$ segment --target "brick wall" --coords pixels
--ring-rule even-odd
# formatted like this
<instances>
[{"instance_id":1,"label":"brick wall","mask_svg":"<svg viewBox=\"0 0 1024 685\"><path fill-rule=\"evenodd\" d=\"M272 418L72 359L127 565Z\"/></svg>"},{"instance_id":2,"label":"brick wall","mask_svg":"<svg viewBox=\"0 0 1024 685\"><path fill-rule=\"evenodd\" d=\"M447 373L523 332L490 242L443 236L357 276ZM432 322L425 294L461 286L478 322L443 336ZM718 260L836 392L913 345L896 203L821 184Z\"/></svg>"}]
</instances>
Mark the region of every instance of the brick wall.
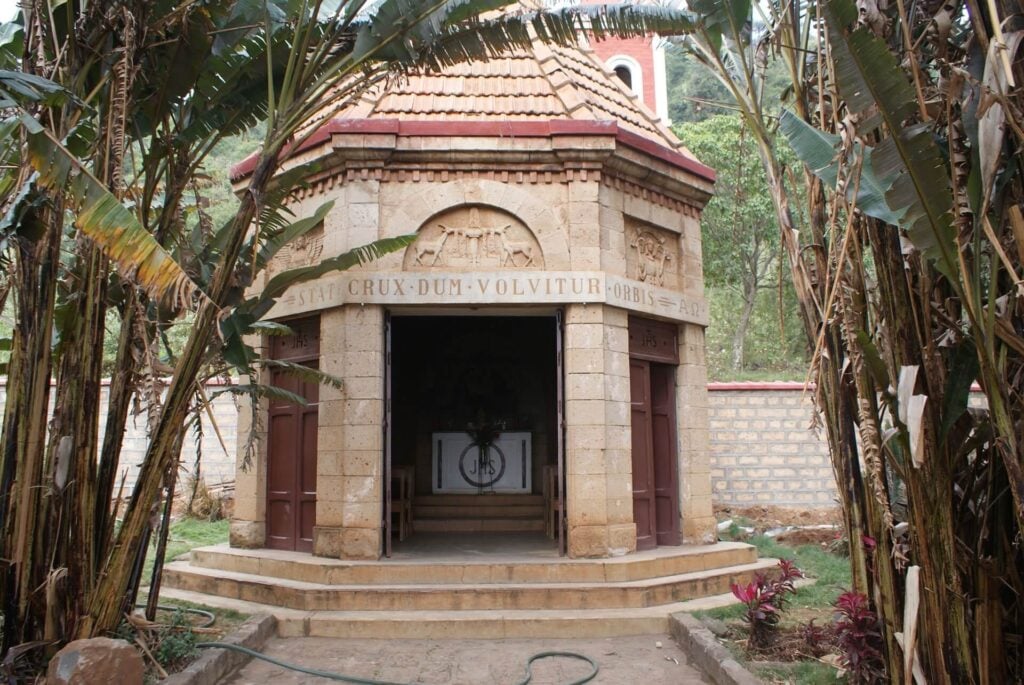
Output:
<instances>
[{"instance_id":1,"label":"brick wall","mask_svg":"<svg viewBox=\"0 0 1024 685\"><path fill-rule=\"evenodd\" d=\"M826 508L835 506L836 489L824 434L819 437L809 430L813 409L810 395L804 392L802 383L709 383L708 390L713 500L716 505L741 507L762 505L807 508Z\"/></svg>"}]
</instances>

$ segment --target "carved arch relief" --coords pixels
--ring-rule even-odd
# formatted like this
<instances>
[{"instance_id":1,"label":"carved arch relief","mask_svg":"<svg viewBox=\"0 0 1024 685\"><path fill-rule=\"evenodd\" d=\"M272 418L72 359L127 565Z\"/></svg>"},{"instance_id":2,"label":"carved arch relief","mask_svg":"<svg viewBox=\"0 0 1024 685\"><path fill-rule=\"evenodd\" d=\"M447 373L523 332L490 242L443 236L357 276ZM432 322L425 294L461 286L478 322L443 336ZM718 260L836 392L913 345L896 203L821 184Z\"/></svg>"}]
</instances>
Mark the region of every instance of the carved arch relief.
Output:
<instances>
[{"instance_id":1,"label":"carved arch relief","mask_svg":"<svg viewBox=\"0 0 1024 685\"><path fill-rule=\"evenodd\" d=\"M419 229L417 239L405 250L403 270L425 270L434 268L454 270L542 269L544 265L543 255L538 241L531 231L515 216L493 207L470 205L447 210L431 218Z\"/></svg>"}]
</instances>

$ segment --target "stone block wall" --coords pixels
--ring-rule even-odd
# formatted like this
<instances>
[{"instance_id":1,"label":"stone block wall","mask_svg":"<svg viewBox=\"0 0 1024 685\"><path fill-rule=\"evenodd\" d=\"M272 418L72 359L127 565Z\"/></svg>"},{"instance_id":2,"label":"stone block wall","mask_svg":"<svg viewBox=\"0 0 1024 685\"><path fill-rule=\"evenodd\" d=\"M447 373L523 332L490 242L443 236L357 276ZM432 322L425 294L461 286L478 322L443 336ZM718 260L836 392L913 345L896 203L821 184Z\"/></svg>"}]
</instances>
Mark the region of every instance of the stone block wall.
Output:
<instances>
[{"instance_id":1,"label":"stone block wall","mask_svg":"<svg viewBox=\"0 0 1024 685\"><path fill-rule=\"evenodd\" d=\"M223 393L211 400L212 422L208 414L203 413L201 439L197 440L197 433L190 428L186 435L182 448L181 461L188 474L192 474L197 454L201 450L201 473L208 487L235 480L236 439L238 420L238 409L232 394ZM146 414L135 417L129 415L118 474L118 487L121 473L126 468L125 493L130 494L135 484L140 464L143 460L148 442ZM109 394L109 384L104 381L100 399L100 421L98 442L102 445ZM0 407L6 400L7 377L0 377ZM210 384L205 388L208 398L223 388L223 384ZM182 471L179 483L182 488L191 476ZM223 447L215 429L219 429ZM51 402L54 393L51 389Z\"/></svg>"},{"instance_id":2,"label":"stone block wall","mask_svg":"<svg viewBox=\"0 0 1024 685\"><path fill-rule=\"evenodd\" d=\"M774 382L770 383L712 383L708 384L712 489L714 504L728 507L773 506L800 508L830 508L836 506L837 493L824 434L816 435L810 428L813 412L812 400L801 382Z\"/></svg>"}]
</instances>

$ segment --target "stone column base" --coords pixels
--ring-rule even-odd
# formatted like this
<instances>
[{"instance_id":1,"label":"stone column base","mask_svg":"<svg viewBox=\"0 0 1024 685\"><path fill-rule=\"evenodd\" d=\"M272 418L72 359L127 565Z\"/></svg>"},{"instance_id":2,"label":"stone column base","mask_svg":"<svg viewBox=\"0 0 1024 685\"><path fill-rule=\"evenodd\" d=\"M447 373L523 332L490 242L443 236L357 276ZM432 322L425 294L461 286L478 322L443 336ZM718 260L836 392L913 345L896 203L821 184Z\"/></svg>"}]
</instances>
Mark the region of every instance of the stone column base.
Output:
<instances>
[{"instance_id":1,"label":"stone column base","mask_svg":"<svg viewBox=\"0 0 1024 685\"><path fill-rule=\"evenodd\" d=\"M313 554L317 556L341 559L364 560L376 560L380 558L381 536L379 529L373 528L348 528L337 526L314 526L313 533Z\"/></svg>"},{"instance_id":2,"label":"stone column base","mask_svg":"<svg viewBox=\"0 0 1024 685\"><path fill-rule=\"evenodd\" d=\"M232 519L229 528L229 543L231 547L242 548L261 548L265 546L266 524L262 521L251 521L239 519Z\"/></svg>"},{"instance_id":3,"label":"stone column base","mask_svg":"<svg viewBox=\"0 0 1024 685\"><path fill-rule=\"evenodd\" d=\"M382 535L380 528L344 528L342 532L342 541L341 558L356 560L377 560L381 557Z\"/></svg>"},{"instance_id":4,"label":"stone column base","mask_svg":"<svg viewBox=\"0 0 1024 685\"><path fill-rule=\"evenodd\" d=\"M683 540L684 544L713 544L717 542L717 520L712 516L704 517L684 517L682 531Z\"/></svg>"},{"instance_id":5,"label":"stone column base","mask_svg":"<svg viewBox=\"0 0 1024 685\"><path fill-rule=\"evenodd\" d=\"M608 526L608 546L609 556L615 557L625 555L636 551L636 523L629 523L627 524L614 524Z\"/></svg>"},{"instance_id":6,"label":"stone column base","mask_svg":"<svg viewBox=\"0 0 1024 685\"><path fill-rule=\"evenodd\" d=\"M313 526L313 555L322 557L335 558L341 558L342 542L342 536L343 528L334 526Z\"/></svg>"},{"instance_id":7,"label":"stone column base","mask_svg":"<svg viewBox=\"0 0 1024 685\"><path fill-rule=\"evenodd\" d=\"M568 557L573 558L606 558L620 556L636 551L636 532L635 523L623 524L580 526L570 526L568 533Z\"/></svg>"}]
</instances>

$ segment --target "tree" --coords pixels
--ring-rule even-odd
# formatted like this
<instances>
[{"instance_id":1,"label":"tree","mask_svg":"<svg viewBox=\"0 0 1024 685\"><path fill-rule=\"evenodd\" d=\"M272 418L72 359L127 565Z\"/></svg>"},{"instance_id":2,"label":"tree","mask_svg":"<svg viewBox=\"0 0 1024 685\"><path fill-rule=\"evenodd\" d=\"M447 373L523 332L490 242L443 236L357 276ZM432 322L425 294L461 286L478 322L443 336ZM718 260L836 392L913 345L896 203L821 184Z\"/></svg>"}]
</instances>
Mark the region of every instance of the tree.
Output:
<instances>
[{"instance_id":1,"label":"tree","mask_svg":"<svg viewBox=\"0 0 1024 685\"><path fill-rule=\"evenodd\" d=\"M16 314L0 455L0 599L3 615L1 652L32 639L61 640L110 632L136 600L142 558L157 511L167 513L175 485L178 453L190 416L204 407L203 381L230 365L244 373L264 363L245 342L247 335L284 329L258 321L288 285L356 264L409 243L407 238L384 241L272 278L260 295L246 296L246 290L282 245L316 226L328 207L309 217L291 217L287 200L311 167L281 170L282 161L316 130L307 124L315 114L328 117L375 84L406 71L492 56L539 39L573 43L584 29L595 35L665 33L689 26L684 15L669 10L589 7L535 13L479 15L511 3L499 0L350 0L185 0L122 0L108 3L55 2L32 5L0 34L0 104L14 116L3 120L0 231ZM219 227L203 211L202 162L219 140L265 121L263 140L235 212ZM115 530L112 507L123 428L133 393L142 394L150 404L150 440L134 491ZM103 445L96 444L105 324L111 306L121 321ZM168 355L167 326L187 315L193 321L179 355ZM165 394L159 380L161 368L172 369ZM48 431L45 409L54 399L55 415ZM241 389L254 393L274 392L251 384Z\"/></svg>"},{"instance_id":2,"label":"tree","mask_svg":"<svg viewBox=\"0 0 1024 685\"><path fill-rule=\"evenodd\" d=\"M669 117L674 125L696 123L714 115L726 113L732 108L731 96L722 84L706 69L677 46L670 43L666 48L666 74L668 85Z\"/></svg>"},{"instance_id":3,"label":"tree","mask_svg":"<svg viewBox=\"0 0 1024 685\"><path fill-rule=\"evenodd\" d=\"M739 116L719 114L694 124L684 124L677 127L680 137L699 160L717 170L716 194L702 213L702 251L706 283L713 288L725 288L737 291L741 304L739 316L731 320L731 367L734 372L744 368L744 346L760 291L778 287L778 252L775 239L777 231L772 203L767 192L763 169L758 160L756 148Z\"/></svg>"}]
</instances>

